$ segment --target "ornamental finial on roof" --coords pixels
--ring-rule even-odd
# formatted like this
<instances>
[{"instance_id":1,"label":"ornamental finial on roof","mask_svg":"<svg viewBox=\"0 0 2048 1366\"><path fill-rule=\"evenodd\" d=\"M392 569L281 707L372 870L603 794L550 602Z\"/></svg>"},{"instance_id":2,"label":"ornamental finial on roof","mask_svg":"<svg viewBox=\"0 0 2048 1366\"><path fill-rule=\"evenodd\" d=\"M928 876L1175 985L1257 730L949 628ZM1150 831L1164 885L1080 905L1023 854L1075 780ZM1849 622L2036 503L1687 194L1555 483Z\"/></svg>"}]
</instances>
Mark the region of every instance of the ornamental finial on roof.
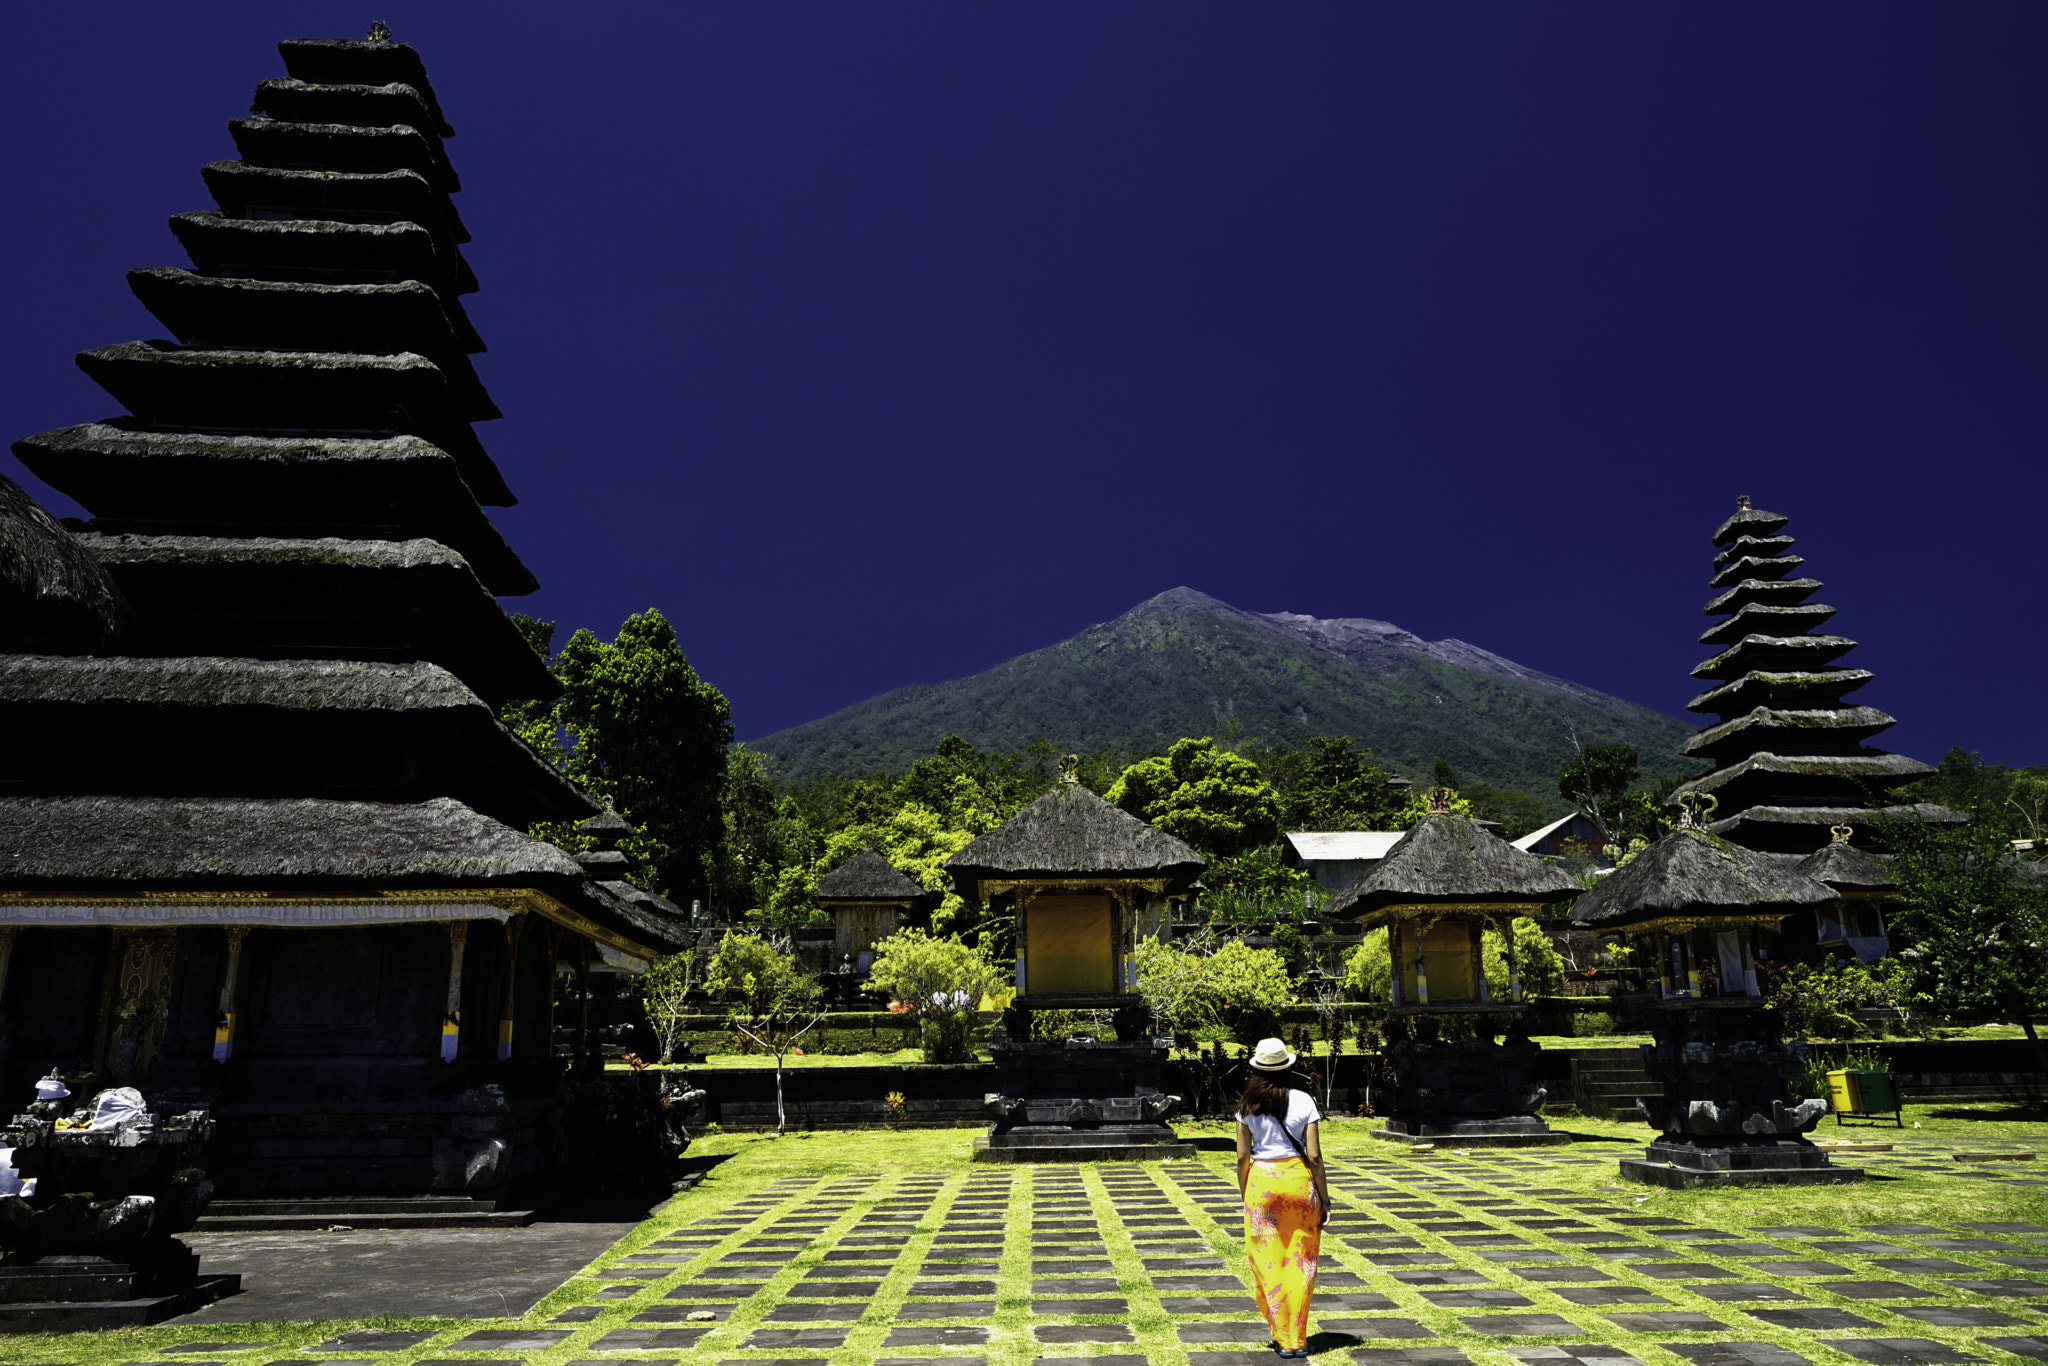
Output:
<instances>
[{"instance_id":1,"label":"ornamental finial on roof","mask_svg":"<svg viewBox=\"0 0 2048 1366\"><path fill-rule=\"evenodd\" d=\"M1848 844L1853 833L1853 827L1845 824L1831 826L1832 844Z\"/></svg>"},{"instance_id":2,"label":"ornamental finial on roof","mask_svg":"<svg viewBox=\"0 0 2048 1366\"><path fill-rule=\"evenodd\" d=\"M373 20L370 24L367 35L367 40L375 42L386 42L391 41L391 31L387 23L381 20Z\"/></svg>"},{"instance_id":3,"label":"ornamental finial on roof","mask_svg":"<svg viewBox=\"0 0 2048 1366\"><path fill-rule=\"evenodd\" d=\"M1689 792L1679 797L1676 802L1680 809L1680 829L1704 828L1718 806L1718 799L1714 794L1705 792Z\"/></svg>"},{"instance_id":4,"label":"ornamental finial on roof","mask_svg":"<svg viewBox=\"0 0 2048 1366\"><path fill-rule=\"evenodd\" d=\"M1063 784L1079 784L1078 769L1080 761L1080 755L1071 753L1062 756L1059 761L1059 781Z\"/></svg>"},{"instance_id":5,"label":"ornamental finial on roof","mask_svg":"<svg viewBox=\"0 0 2048 1366\"><path fill-rule=\"evenodd\" d=\"M1455 789L1447 785L1438 785L1427 790L1425 794L1428 800L1429 814L1449 814L1451 810L1451 803L1456 794Z\"/></svg>"},{"instance_id":6,"label":"ornamental finial on roof","mask_svg":"<svg viewBox=\"0 0 2048 1366\"><path fill-rule=\"evenodd\" d=\"M1745 495L1740 495L1737 499L1738 510L1750 510L1751 505L1749 496Z\"/></svg>"}]
</instances>

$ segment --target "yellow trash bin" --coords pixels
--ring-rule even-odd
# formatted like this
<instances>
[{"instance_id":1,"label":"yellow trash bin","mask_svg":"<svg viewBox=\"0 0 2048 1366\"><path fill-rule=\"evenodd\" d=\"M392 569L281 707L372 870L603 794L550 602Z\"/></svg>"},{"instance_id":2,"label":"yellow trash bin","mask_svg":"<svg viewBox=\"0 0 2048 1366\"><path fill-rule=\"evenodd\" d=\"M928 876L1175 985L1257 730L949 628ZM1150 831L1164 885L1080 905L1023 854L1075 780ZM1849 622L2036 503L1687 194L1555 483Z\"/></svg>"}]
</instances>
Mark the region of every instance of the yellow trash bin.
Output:
<instances>
[{"instance_id":1,"label":"yellow trash bin","mask_svg":"<svg viewBox=\"0 0 2048 1366\"><path fill-rule=\"evenodd\" d=\"M1836 1113L1857 1113L1862 1109L1854 1072L1846 1069L1826 1072L1831 1108Z\"/></svg>"}]
</instances>

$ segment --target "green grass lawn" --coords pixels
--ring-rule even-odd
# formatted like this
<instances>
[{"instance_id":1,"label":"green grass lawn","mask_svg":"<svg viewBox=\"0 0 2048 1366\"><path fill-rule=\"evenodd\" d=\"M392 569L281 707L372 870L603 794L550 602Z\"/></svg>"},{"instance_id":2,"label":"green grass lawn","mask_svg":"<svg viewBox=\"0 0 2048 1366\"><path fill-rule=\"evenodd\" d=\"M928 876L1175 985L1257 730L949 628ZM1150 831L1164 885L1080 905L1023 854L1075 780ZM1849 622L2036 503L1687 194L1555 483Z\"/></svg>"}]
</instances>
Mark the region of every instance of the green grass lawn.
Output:
<instances>
[{"instance_id":1,"label":"green grass lawn","mask_svg":"<svg viewBox=\"0 0 2048 1366\"><path fill-rule=\"evenodd\" d=\"M259 1355L198 1358L256 1365L291 1359L324 1338L359 1326L445 1330L415 1349L374 1358L379 1366L464 1357L448 1345L479 1327L573 1327L557 1346L508 1354L535 1366L590 1360L594 1342L749 1236L736 1231L628 1301L595 1301L596 1272L674 1232L776 1188L785 1208L818 1182L847 1181L854 1204L827 1228L827 1242L913 1176L942 1182L932 1211L902 1233L903 1249L840 1348L745 1349L742 1344L805 1271L827 1264L822 1243L790 1254L760 1295L717 1308L718 1323L693 1347L618 1354L617 1361L677 1359L690 1366L737 1358L823 1357L836 1366L865 1366L880 1356L947 1358L939 1349L884 1347L883 1341L918 1275L943 1274L943 1265L924 1258L956 1254L964 1275L996 1283L992 1341L970 1350L997 1366L1024 1366L1035 1357L1142 1353L1161 1366L1186 1362L1173 1315L1163 1308L1100 1169L970 1165L971 1129L822 1131L812 1134L717 1133L698 1140L690 1155L726 1158L700 1187L677 1198L521 1318L512 1320L422 1319L167 1327L60 1337L0 1337L0 1361L106 1366L153 1359L180 1340L269 1343ZM1929 1224L1967 1234L1970 1221L2048 1224L2048 1187L2017 1187L1984 1180L1949 1162L1941 1171L1886 1170L1854 1186L1673 1191L1621 1182L1611 1158L1638 1153L1651 1134L1645 1126L1574 1119L1553 1122L1575 1140L1565 1155L1596 1161L1534 1167L1494 1154L1410 1150L1371 1139L1372 1121L1332 1119L1323 1130L1339 1206L1376 1209L1393 1195L1443 1199L1476 1220L1538 1208L1598 1221L1663 1215L1743 1240L1759 1229L1807 1223L1848 1230L1864 1224ZM1583 1246L1529 1232L1529 1249L1606 1272L1610 1284L1664 1296L1656 1310L1692 1310L1731 1325L1726 1330L1626 1332L1558 1293L1561 1285L1516 1277L1517 1253L1502 1263L1429 1232L1397 1212L1380 1211L1394 1232L1416 1235L1442 1263L1522 1293L1533 1303L1517 1312L1558 1313L1587 1327L1582 1335L1549 1339L1483 1336L1463 1321L1472 1311L1441 1307L1343 1240L1325 1242L1324 1269L1352 1271L1438 1337L1414 1344L1463 1347L1479 1366L1512 1366L1506 1346L1594 1342L1617 1344L1649 1366L1688 1366L1658 1342L1739 1340L1772 1342L1826 1366L1847 1366L1851 1359L1808 1331L1779 1328L1621 1262L1600 1260ZM1129 1315L1052 1322L1128 1322L1136 1343L1046 1344L1033 1339L1032 1289L1030 1195L1034 1182L1079 1171ZM1844 1130L1911 1149L2020 1138L2048 1150L2042 1114L2010 1107L1913 1106L1905 1130ZM1014 1174L998 1270L966 1272L974 1253L935 1243L947 1226L947 1205L972 1174ZM1879 1302L1840 1298L1808 1279L1742 1274L1741 1279L1784 1285L1823 1307L1841 1307L1878 1321L1863 1336L1928 1338L1998 1364L2022 1360L1975 1342L1976 1333L1920 1323ZM1861 1277L1942 1289L1929 1303L1964 1303L2011 1311L2027 1325L1996 1331L2011 1335L2048 1335L2048 1316L2018 1300L1971 1298L1930 1277L1886 1269L1830 1252ZM1160 1186L1232 1271L1243 1266L1241 1231L1235 1219L1214 1220L1173 1183ZM1200 1149L1196 1161L1222 1177L1230 1171L1232 1132L1224 1123L1185 1123L1177 1127ZM1484 1189L1441 1198L1414 1184L1449 1178ZM598 1316L588 1323L547 1325L554 1313L594 1302ZM1247 1296L1239 1312L1199 1316L1215 1323L1255 1318ZM1986 1265L1979 1275L2023 1278L2039 1274ZM1653 1232L1617 1224L1613 1239L1652 1238ZM1314 1345L1332 1354L1351 1344L1325 1333ZM1572 1209L1573 1201L1600 1203L1607 1215ZM2007 1167L2003 1174L2029 1176L2040 1163ZM1820 1255L1790 1243L1783 1258ZM2048 1251L2014 1242L2013 1252Z\"/></svg>"}]
</instances>

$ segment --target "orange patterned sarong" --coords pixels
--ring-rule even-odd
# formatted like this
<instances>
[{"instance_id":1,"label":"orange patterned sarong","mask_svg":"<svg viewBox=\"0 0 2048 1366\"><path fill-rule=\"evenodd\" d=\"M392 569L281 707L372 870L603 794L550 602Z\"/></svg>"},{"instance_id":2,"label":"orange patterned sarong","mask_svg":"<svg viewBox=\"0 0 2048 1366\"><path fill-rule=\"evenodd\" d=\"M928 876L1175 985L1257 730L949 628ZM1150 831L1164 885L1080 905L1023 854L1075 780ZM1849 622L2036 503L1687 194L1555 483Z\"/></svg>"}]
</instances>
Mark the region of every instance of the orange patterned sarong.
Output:
<instances>
[{"instance_id":1,"label":"orange patterned sarong","mask_svg":"<svg viewBox=\"0 0 2048 1366\"><path fill-rule=\"evenodd\" d=\"M1310 1301L1316 1285L1321 1231L1321 1213L1308 1164L1301 1158L1252 1161L1245 1191L1245 1231L1257 1302L1280 1350L1299 1350L1306 1346Z\"/></svg>"}]
</instances>

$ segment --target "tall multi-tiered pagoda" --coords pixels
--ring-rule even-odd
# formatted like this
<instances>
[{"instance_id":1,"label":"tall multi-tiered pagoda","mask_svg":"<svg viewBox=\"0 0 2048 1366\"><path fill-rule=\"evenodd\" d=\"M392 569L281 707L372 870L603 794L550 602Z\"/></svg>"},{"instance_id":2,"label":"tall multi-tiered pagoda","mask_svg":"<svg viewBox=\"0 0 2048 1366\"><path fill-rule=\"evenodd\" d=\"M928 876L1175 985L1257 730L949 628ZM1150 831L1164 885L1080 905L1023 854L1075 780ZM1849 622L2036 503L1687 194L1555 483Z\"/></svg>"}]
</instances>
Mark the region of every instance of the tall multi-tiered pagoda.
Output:
<instances>
[{"instance_id":1,"label":"tall multi-tiered pagoda","mask_svg":"<svg viewBox=\"0 0 2048 1366\"><path fill-rule=\"evenodd\" d=\"M1933 771L1921 762L1871 747L1865 742L1895 724L1893 717L1872 707L1845 704L1844 698L1870 681L1871 673L1839 664L1857 642L1825 631L1836 609L1808 601L1823 585L1798 573L1805 561L1792 553L1794 538L1780 533L1790 519L1752 507L1747 497L1715 533L1712 587L1723 591L1705 606L1705 614L1726 618L1699 638L1720 652L1691 671L1712 686L1687 705L1691 711L1720 717L1685 746L1683 753L1715 762L1714 771L1683 786L1675 796L1710 793L1717 803L1709 830L1756 850L1807 854L1830 842L1831 827L1849 822L1865 830L1870 800ZM1934 806L1912 808L1922 819L1947 819L1952 814Z\"/></svg>"},{"instance_id":2,"label":"tall multi-tiered pagoda","mask_svg":"<svg viewBox=\"0 0 2048 1366\"><path fill-rule=\"evenodd\" d=\"M241 156L201 171L217 207L170 220L191 267L134 270L130 287L176 340L129 341L78 358L128 414L23 439L13 449L33 472L93 514L43 555L50 572L16 587L53 600L48 629L1 638L0 709L13 757L0 771L0 1115L54 1069L211 1107L219 1128L211 1169L223 1193L452 1190L499 1195L563 1155L551 1001L561 964L639 967L679 943L673 909L522 833L536 821L584 820L602 809L498 723L502 700L550 695L557 686L494 599L537 586L479 506L514 501L471 424L499 416L469 358L483 349L459 301L478 284L463 260L447 125L417 53L391 40L282 42L285 77L257 85L253 115L228 125ZM100 566L114 588L80 626L66 617L64 565L79 552ZM16 509L25 535L45 545L59 529Z\"/></svg>"}]
</instances>

